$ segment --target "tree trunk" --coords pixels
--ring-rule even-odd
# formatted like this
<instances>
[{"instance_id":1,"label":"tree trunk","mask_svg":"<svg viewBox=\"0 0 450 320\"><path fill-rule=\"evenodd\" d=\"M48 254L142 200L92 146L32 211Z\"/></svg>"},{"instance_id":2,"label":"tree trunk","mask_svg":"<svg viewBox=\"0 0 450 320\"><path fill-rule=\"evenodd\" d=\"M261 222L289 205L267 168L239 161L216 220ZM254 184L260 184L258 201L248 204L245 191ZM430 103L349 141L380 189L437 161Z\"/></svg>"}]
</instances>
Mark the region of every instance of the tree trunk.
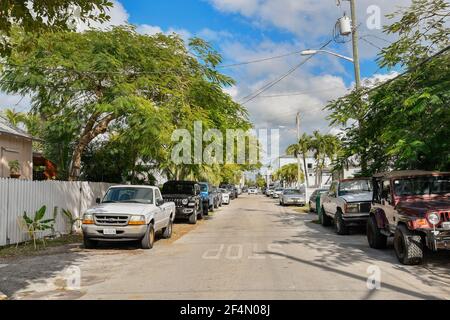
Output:
<instances>
[{"instance_id":1,"label":"tree trunk","mask_svg":"<svg viewBox=\"0 0 450 320\"><path fill-rule=\"evenodd\" d=\"M69 174L68 181L76 181L79 179L81 166L81 158L84 151L91 141L99 135L105 133L107 129L109 124L115 117L113 114L109 114L102 119L95 125L97 118L98 120L99 114L95 112L90 118L87 123L79 140L73 152L70 166L69 170Z\"/></svg>"},{"instance_id":2,"label":"tree trunk","mask_svg":"<svg viewBox=\"0 0 450 320\"><path fill-rule=\"evenodd\" d=\"M303 153L303 157L302 157L303 159L304 171L306 187L309 188L308 173L307 165L306 162L306 158L305 153Z\"/></svg>"}]
</instances>

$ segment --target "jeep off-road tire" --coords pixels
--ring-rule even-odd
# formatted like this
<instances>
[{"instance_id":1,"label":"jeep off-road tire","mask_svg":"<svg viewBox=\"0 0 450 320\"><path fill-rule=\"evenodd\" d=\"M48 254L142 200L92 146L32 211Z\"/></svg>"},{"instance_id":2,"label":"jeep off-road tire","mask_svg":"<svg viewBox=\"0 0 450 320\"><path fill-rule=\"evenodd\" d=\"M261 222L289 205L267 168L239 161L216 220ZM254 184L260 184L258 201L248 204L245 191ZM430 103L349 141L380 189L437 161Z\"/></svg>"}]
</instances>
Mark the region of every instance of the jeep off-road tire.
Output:
<instances>
[{"instance_id":1,"label":"jeep off-road tire","mask_svg":"<svg viewBox=\"0 0 450 320\"><path fill-rule=\"evenodd\" d=\"M324 208L322 206L321 210L320 219L321 224L326 227L327 226L331 226L332 224L332 220L325 212Z\"/></svg>"},{"instance_id":2,"label":"jeep off-road tire","mask_svg":"<svg viewBox=\"0 0 450 320\"><path fill-rule=\"evenodd\" d=\"M173 230L173 222L174 221L170 220L168 226L162 230L162 236L164 239L168 239L171 238Z\"/></svg>"},{"instance_id":3,"label":"jeep off-road tire","mask_svg":"<svg viewBox=\"0 0 450 320\"><path fill-rule=\"evenodd\" d=\"M194 210L194 213L190 215L188 220L190 225L191 224L195 225L197 223L198 217L198 212L197 214L196 210Z\"/></svg>"},{"instance_id":4,"label":"jeep off-road tire","mask_svg":"<svg viewBox=\"0 0 450 320\"><path fill-rule=\"evenodd\" d=\"M367 224L367 231L367 239L370 247L376 249L384 249L387 247L387 243L388 237L381 233L381 232L379 228L378 227L376 219L373 215L368 219Z\"/></svg>"},{"instance_id":5,"label":"jeep off-road tire","mask_svg":"<svg viewBox=\"0 0 450 320\"><path fill-rule=\"evenodd\" d=\"M83 240L83 244L85 249L93 249L97 247L98 243L98 241L89 239L90 238L84 238Z\"/></svg>"},{"instance_id":6,"label":"jeep off-road tire","mask_svg":"<svg viewBox=\"0 0 450 320\"><path fill-rule=\"evenodd\" d=\"M155 238L155 232L154 227L152 223L150 223L147 227L147 228L146 232L144 236L141 240L141 248L144 249L152 249L154 244Z\"/></svg>"},{"instance_id":7,"label":"jeep off-road tire","mask_svg":"<svg viewBox=\"0 0 450 320\"><path fill-rule=\"evenodd\" d=\"M402 264L407 265L417 265L422 263L423 259L424 250L422 242L421 236L411 231L404 225L399 225L396 230L394 237L394 248L398 259Z\"/></svg>"},{"instance_id":8,"label":"jeep off-road tire","mask_svg":"<svg viewBox=\"0 0 450 320\"><path fill-rule=\"evenodd\" d=\"M345 221L343 219L343 215L341 211L339 210L338 210L335 215L334 224L335 230L338 235L348 235L349 233L349 228L345 225Z\"/></svg>"}]
</instances>

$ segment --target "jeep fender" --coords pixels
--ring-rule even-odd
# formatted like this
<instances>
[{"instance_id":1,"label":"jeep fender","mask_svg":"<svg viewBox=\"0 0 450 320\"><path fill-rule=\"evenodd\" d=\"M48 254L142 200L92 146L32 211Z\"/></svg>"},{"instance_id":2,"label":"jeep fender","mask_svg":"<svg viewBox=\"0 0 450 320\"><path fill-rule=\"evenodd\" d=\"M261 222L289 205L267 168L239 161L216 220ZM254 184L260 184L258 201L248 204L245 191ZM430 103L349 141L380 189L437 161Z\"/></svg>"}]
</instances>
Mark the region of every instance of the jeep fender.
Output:
<instances>
[{"instance_id":1,"label":"jeep fender","mask_svg":"<svg viewBox=\"0 0 450 320\"><path fill-rule=\"evenodd\" d=\"M383 210L379 208L375 208L370 212L370 216L374 216L376 220L378 228L380 229L384 229L388 227L389 223L385 213L384 210Z\"/></svg>"}]
</instances>

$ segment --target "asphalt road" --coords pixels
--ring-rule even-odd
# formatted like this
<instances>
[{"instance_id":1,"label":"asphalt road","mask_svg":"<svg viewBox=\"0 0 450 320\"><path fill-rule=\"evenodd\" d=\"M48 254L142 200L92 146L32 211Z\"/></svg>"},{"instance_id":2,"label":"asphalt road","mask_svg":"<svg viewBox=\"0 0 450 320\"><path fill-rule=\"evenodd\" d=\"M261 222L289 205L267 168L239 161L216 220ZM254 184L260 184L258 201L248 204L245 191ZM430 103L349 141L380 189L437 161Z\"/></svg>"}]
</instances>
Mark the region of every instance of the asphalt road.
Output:
<instances>
[{"instance_id":1,"label":"asphalt road","mask_svg":"<svg viewBox=\"0 0 450 320\"><path fill-rule=\"evenodd\" d=\"M275 201L260 195L256 196L245 195L220 210L187 234L173 242L161 240L156 243L154 249L146 251L128 245L90 250L79 249L71 252L41 257L34 257L4 264L0 269L0 290L16 299L312 299L316 300L339 299L450 299L450 252L427 255L426 263L421 266L403 266L398 263L391 246L388 250L379 251L369 248L364 234L357 230L350 236L337 236L331 228L324 228L314 222L316 215L296 213L293 208L280 207ZM369 289L367 279L371 274L380 279L381 288L373 288L373 280Z\"/></svg>"}]
</instances>

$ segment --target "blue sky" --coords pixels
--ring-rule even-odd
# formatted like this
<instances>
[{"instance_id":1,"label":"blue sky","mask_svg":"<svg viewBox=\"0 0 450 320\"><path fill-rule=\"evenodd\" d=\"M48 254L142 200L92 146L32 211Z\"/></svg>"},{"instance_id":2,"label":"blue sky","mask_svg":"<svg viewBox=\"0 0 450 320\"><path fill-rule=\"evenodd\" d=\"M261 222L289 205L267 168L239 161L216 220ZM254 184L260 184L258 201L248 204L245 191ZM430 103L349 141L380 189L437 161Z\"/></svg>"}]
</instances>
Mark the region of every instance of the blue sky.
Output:
<instances>
[{"instance_id":1,"label":"blue sky","mask_svg":"<svg viewBox=\"0 0 450 320\"><path fill-rule=\"evenodd\" d=\"M349 12L348 1L341 1L341 7L336 6L336 0L133 0L113 0L114 6L110 12L111 20L105 27L129 23L136 25L139 33L153 34L158 32L179 34L185 39L196 35L210 41L223 56L224 64L228 64L270 57L307 49L313 49L331 38L333 28L338 18ZM339 128L331 128L326 118L328 114L322 109L328 102L345 94L352 86L354 79L352 63L322 53L314 57L291 75L245 105L256 128L282 128L281 149L295 141L295 113L302 112L302 130L308 133L317 130L324 132L338 132ZM362 77L381 80L391 76L388 70L379 70L375 61L379 48L396 39L383 33L380 27L389 22L384 16L392 12L400 5L408 5L411 0L358 0L358 29L364 40L360 40L361 65ZM292 55L287 57L239 67L223 69L223 71L236 79L236 85L225 89L238 103L246 96L256 91L269 82L280 77L304 58L298 55ZM28 110L30 101L28 97L11 96L0 92L0 108L13 107L20 111ZM332 42L327 49L349 56L353 55L350 43L338 43ZM375 17L379 17L380 26L375 28L369 25ZM296 94L288 96L278 97L285 94Z\"/></svg>"}]
</instances>

